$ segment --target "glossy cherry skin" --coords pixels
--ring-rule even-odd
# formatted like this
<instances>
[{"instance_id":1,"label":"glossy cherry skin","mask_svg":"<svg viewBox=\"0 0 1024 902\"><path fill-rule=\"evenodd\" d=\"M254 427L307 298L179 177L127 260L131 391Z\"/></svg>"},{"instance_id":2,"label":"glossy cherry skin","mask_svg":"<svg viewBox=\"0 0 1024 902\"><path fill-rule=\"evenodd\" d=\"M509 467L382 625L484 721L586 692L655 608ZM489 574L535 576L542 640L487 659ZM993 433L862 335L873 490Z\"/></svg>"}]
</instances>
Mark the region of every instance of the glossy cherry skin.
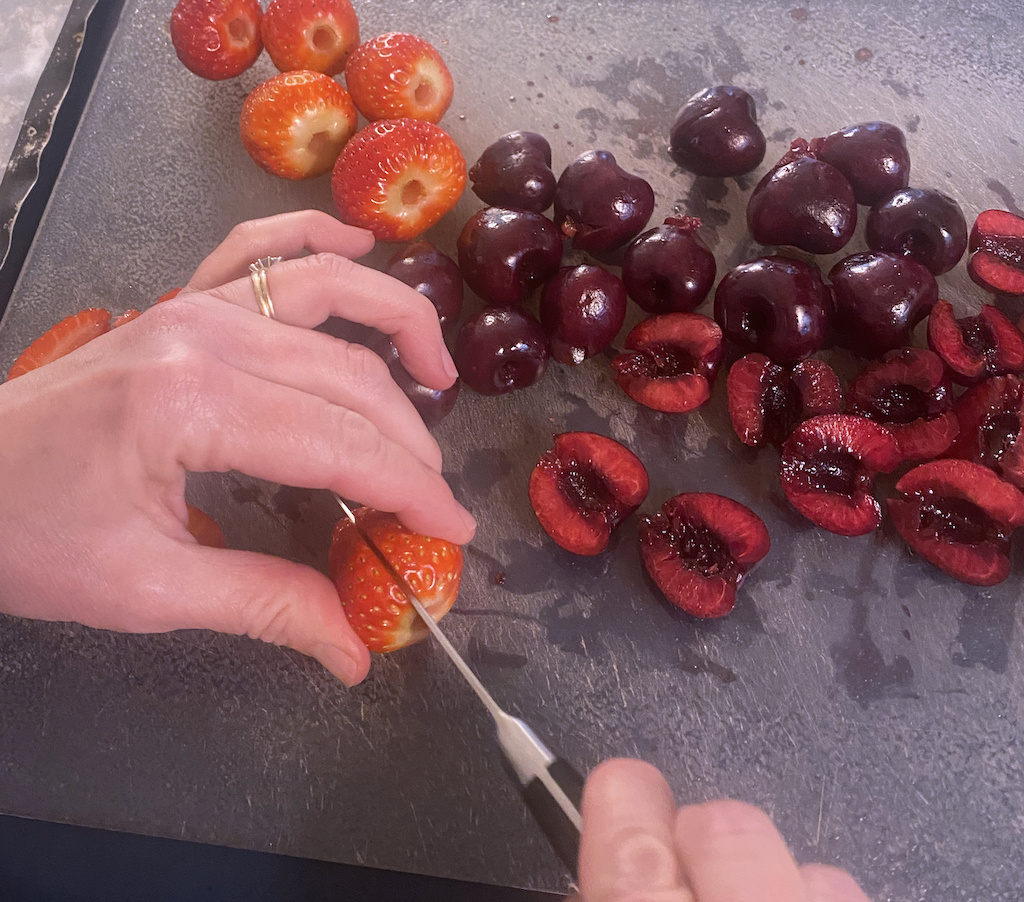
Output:
<instances>
[{"instance_id":1,"label":"glossy cherry skin","mask_svg":"<svg viewBox=\"0 0 1024 902\"><path fill-rule=\"evenodd\" d=\"M646 225L654 209L655 199L653 189L647 181L622 169L610 152L592 149L569 164L558 179L554 201L554 221L565 236L572 239L574 249L600 254L615 250L634 238Z\"/></svg>"},{"instance_id":2,"label":"glossy cherry skin","mask_svg":"<svg viewBox=\"0 0 1024 902\"><path fill-rule=\"evenodd\" d=\"M464 296L463 278L456 262L424 239L406 247L393 256L386 267L387 274L412 287L431 300L437 312L442 328L449 328L456 323L462 311Z\"/></svg>"},{"instance_id":3,"label":"glossy cherry skin","mask_svg":"<svg viewBox=\"0 0 1024 902\"><path fill-rule=\"evenodd\" d=\"M518 307L507 306L486 308L465 321L459 330L456 340L454 358L462 379L469 387L484 395L496 395L530 386L544 374L549 357L547 337L539 322L529 314Z\"/></svg>"},{"instance_id":4,"label":"glossy cherry skin","mask_svg":"<svg viewBox=\"0 0 1024 902\"><path fill-rule=\"evenodd\" d=\"M678 112L670 130L669 154L680 167L701 176L725 177L742 175L755 169L763 159L766 147L765 137L757 124L755 101L745 90L734 86L715 86L699 92L691 97Z\"/></svg>"},{"instance_id":5,"label":"glossy cherry skin","mask_svg":"<svg viewBox=\"0 0 1024 902\"><path fill-rule=\"evenodd\" d=\"M544 285L540 301L540 320L548 336L551 357L564 364L578 364L608 347L623 325L627 307L627 296L625 287L619 278L602 267L582 264L563 268Z\"/></svg>"},{"instance_id":6,"label":"glossy cherry skin","mask_svg":"<svg viewBox=\"0 0 1024 902\"><path fill-rule=\"evenodd\" d=\"M870 358L878 357L887 351L910 344L911 333L915 325L927 316L938 299L938 286L932 273L924 266L913 259L880 252L866 252L849 256L836 263L829 274L834 302L832 320L837 343L858 355Z\"/></svg>"},{"instance_id":7,"label":"glossy cherry skin","mask_svg":"<svg viewBox=\"0 0 1024 902\"><path fill-rule=\"evenodd\" d=\"M703 302L715 281L717 268L714 255L697 233L701 221L693 217L674 217L666 220L664 224L644 232L629 245L622 264L622 278L629 296L644 310L652 314L692 311Z\"/></svg>"},{"instance_id":8,"label":"glossy cherry skin","mask_svg":"<svg viewBox=\"0 0 1024 902\"><path fill-rule=\"evenodd\" d=\"M457 379L453 385L444 390L432 389L421 384L408 373L401 361L396 346L384 335L383 337L371 345L388 365L392 377L413 404L429 430L433 428L449 414L456 404L460 389L461 380Z\"/></svg>"},{"instance_id":9,"label":"glossy cherry skin","mask_svg":"<svg viewBox=\"0 0 1024 902\"><path fill-rule=\"evenodd\" d=\"M563 246L562 235L550 220L540 214L497 207L489 207L477 213L466 222L457 241L459 266L467 285L489 304L508 305L522 302L561 265Z\"/></svg>"},{"instance_id":10,"label":"glossy cherry skin","mask_svg":"<svg viewBox=\"0 0 1024 902\"><path fill-rule=\"evenodd\" d=\"M474 192L487 204L537 213L543 213L553 202L556 183L556 178L551 168L552 157L549 143L542 135L525 131L515 131L503 136L487 147L477 162L469 169L468 176Z\"/></svg>"},{"instance_id":11,"label":"glossy cherry skin","mask_svg":"<svg viewBox=\"0 0 1024 902\"><path fill-rule=\"evenodd\" d=\"M829 333L831 297L829 290L816 267L811 263L778 255L773 255L749 261L736 267L723 277L715 293L714 315L725 335L745 352L757 351L782 364L796 363L823 348Z\"/></svg>"},{"instance_id":12,"label":"glossy cherry skin","mask_svg":"<svg viewBox=\"0 0 1024 902\"><path fill-rule=\"evenodd\" d=\"M871 121L848 126L821 138L812 139L811 146L818 158L837 168L847 179L853 189L856 203L870 206L892 193L909 185L910 159L904 134L897 126L881 121Z\"/></svg>"},{"instance_id":13,"label":"glossy cherry skin","mask_svg":"<svg viewBox=\"0 0 1024 902\"><path fill-rule=\"evenodd\" d=\"M866 224L865 237L870 249L907 256L923 264L936 276L952 269L965 253L968 245L967 224L962 210L956 200L935 189L904 188L884 198L871 208Z\"/></svg>"}]
</instances>

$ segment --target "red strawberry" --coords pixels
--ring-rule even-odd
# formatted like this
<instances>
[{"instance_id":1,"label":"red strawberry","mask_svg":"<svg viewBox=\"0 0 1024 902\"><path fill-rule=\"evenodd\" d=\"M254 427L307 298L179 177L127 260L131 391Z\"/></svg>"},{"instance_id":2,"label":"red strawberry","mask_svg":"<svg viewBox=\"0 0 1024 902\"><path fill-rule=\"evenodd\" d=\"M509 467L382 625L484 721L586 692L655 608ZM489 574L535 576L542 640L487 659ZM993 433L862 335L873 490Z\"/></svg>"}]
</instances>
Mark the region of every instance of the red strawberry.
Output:
<instances>
[{"instance_id":1,"label":"red strawberry","mask_svg":"<svg viewBox=\"0 0 1024 902\"><path fill-rule=\"evenodd\" d=\"M188 516L187 531L197 540L200 545L216 548L227 548L227 543L222 530L215 520L203 511L189 504L187 506Z\"/></svg>"},{"instance_id":2,"label":"red strawberry","mask_svg":"<svg viewBox=\"0 0 1024 902\"><path fill-rule=\"evenodd\" d=\"M136 319L142 315L142 311L132 308L131 308L113 318L111 325L112 329L123 325Z\"/></svg>"},{"instance_id":3,"label":"red strawberry","mask_svg":"<svg viewBox=\"0 0 1024 902\"><path fill-rule=\"evenodd\" d=\"M352 54L345 67L346 83L359 111L369 120L412 117L438 123L450 105L453 94L453 79L438 51L424 39L408 33L392 32L380 35L358 47Z\"/></svg>"},{"instance_id":4,"label":"red strawberry","mask_svg":"<svg viewBox=\"0 0 1024 902\"><path fill-rule=\"evenodd\" d=\"M221 80L235 77L253 65L263 49L260 27L262 11L258 0L179 0L171 14L170 33L177 54L182 63L195 74L208 79Z\"/></svg>"},{"instance_id":5,"label":"red strawberry","mask_svg":"<svg viewBox=\"0 0 1024 902\"><path fill-rule=\"evenodd\" d=\"M329 570L348 618L357 634L372 652L390 652L419 641L428 636L428 630L365 540L364 533L405 580L434 620L439 621L454 603L461 581L463 554L460 547L445 541L416 534L403 527L394 515L368 508L359 508L355 513L358 526L345 519L338 522L333 533L329 556Z\"/></svg>"},{"instance_id":6,"label":"red strawberry","mask_svg":"<svg viewBox=\"0 0 1024 902\"><path fill-rule=\"evenodd\" d=\"M343 147L356 130L357 113L346 90L332 78L321 73L307 70L279 74L258 85L245 100L240 119L240 128L243 145L256 163L270 174L293 180L314 178L330 171Z\"/></svg>"},{"instance_id":7,"label":"red strawberry","mask_svg":"<svg viewBox=\"0 0 1024 902\"><path fill-rule=\"evenodd\" d=\"M465 160L455 141L439 127L426 121L407 118L375 122L359 131L344 148L335 165L332 183L333 197L341 218L346 223L371 230L378 240L396 242L411 240L438 221L459 200L466 181Z\"/></svg>"},{"instance_id":8,"label":"red strawberry","mask_svg":"<svg viewBox=\"0 0 1024 902\"><path fill-rule=\"evenodd\" d=\"M359 43L358 17L349 0L272 0L262 20L262 39L274 65L282 72L297 70L312 70L331 75L342 72L350 55Z\"/></svg>"},{"instance_id":9,"label":"red strawberry","mask_svg":"<svg viewBox=\"0 0 1024 902\"><path fill-rule=\"evenodd\" d=\"M154 303L158 303L173 299L183 290L183 287L175 287L158 297Z\"/></svg>"},{"instance_id":10,"label":"red strawberry","mask_svg":"<svg viewBox=\"0 0 1024 902\"><path fill-rule=\"evenodd\" d=\"M89 308L66 317L33 342L18 358L12 366L7 376L9 380L65 356L95 338L109 331L111 327L111 314L102 308Z\"/></svg>"}]
</instances>

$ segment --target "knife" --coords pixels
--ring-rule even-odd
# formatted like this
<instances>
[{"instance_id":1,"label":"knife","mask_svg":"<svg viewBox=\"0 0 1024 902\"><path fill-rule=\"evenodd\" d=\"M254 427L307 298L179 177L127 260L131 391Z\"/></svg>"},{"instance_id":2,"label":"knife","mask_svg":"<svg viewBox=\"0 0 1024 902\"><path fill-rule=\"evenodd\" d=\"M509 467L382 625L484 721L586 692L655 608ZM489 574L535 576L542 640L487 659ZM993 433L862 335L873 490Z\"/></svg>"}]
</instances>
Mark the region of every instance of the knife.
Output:
<instances>
[{"instance_id":1,"label":"knife","mask_svg":"<svg viewBox=\"0 0 1024 902\"><path fill-rule=\"evenodd\" d=\"M576 880L581 822L579 809L585 780L574 767L565 760L555 756L524 721L509 714L500 707L425 609L408 583L366 533L359 527L353 512L341 497L333 494L345 515L405 595L416 612L487 709L495 723L498 743L515 776L525 803L559 857Z\"/></svg>"}]
</instances>

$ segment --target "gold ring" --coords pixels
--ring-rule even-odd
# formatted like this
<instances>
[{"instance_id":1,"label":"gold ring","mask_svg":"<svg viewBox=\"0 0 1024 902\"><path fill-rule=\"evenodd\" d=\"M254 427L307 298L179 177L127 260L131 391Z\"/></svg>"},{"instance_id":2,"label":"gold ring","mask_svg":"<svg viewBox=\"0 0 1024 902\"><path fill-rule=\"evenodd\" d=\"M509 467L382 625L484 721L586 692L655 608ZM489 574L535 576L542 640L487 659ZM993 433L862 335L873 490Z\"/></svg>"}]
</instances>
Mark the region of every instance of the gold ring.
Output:
<instances>
[{"instance_id":1,"label":"gold ring","mask_svg":"<svg viewBox=\"0 0 1024 902\"><path fill-rule=\"evenodd\" d=\"M276 319L273 303L269 293L267 277L267 270L276 263L280 262L283 258L279 256L269 256L257 260L249 266L251 282L262 315L272 319Z\"/></svg>"}]
</instances>

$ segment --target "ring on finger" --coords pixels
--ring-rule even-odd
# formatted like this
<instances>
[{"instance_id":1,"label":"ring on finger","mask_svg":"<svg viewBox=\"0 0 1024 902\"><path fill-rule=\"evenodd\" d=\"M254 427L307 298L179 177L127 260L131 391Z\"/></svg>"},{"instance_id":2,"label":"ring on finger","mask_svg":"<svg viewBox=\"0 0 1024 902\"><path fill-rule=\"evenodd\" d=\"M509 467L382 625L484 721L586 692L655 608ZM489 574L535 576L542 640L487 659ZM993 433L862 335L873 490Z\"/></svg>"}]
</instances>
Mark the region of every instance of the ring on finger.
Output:
<instances>
[{"instance_id":1,"label":"ring on finger","mask_svg":"<svg viewBox=\"0 0 1024 902\"><path fill-rule=\"evenodd\" d=\"M281 256L270 256L256 260L249 266L251 282L261 314L272 319L276 319L274 307L268 288L267 273L270 267L282 260Z\"/></svg>"}]
</instances>

